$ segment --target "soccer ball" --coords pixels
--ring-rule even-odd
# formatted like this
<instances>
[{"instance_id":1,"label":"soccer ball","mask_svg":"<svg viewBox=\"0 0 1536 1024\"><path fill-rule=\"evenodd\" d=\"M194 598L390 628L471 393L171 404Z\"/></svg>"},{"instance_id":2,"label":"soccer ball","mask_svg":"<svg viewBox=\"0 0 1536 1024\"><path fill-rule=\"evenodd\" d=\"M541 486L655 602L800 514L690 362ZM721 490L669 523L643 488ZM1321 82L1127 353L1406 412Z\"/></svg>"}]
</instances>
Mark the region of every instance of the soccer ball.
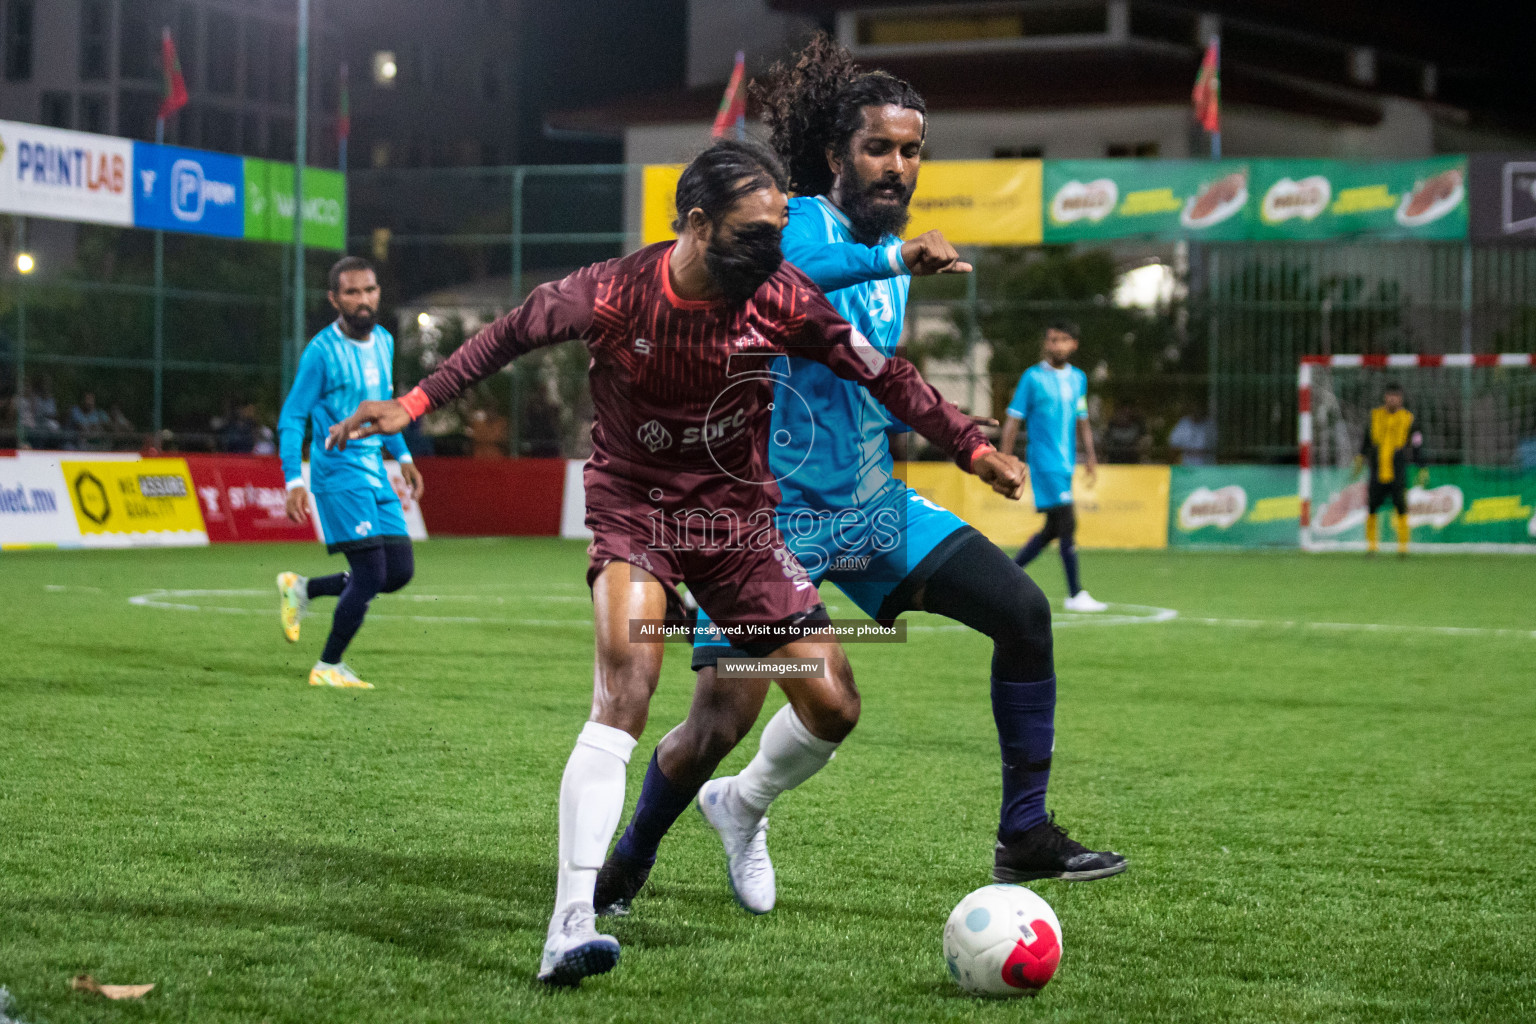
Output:
<instances>
[{"instance_id":1,"label":"soccer ball","mask_svg":"<svg viewBox=\"0 0 1536 1024\"><path fill-rule=\"evenodd\" d=\"M981 887L964 898L950 915L944 929L943 951L950 972L962 989L974 995L1002 998L1036 995L1054 976L1063 952L1061 927L1051 907L1032 890L1018 885L998 884Z\"/></svg>"}]
</instances>

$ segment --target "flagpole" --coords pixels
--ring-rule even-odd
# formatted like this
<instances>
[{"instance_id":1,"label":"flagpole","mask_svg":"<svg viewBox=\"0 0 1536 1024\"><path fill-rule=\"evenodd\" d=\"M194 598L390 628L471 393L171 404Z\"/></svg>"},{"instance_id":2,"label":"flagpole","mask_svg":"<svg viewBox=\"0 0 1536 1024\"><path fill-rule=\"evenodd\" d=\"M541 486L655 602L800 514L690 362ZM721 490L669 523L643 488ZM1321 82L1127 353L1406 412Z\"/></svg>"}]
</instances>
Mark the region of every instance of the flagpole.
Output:
<instances>
[{"instance_id":1,"label":"flagpole","mask_svg":"<svg viewBox=\"0 0 1536 1024\"><path fill-rule=\"evenodd\" d=\"M345 175L347 168L347 157L350 132L350 105L348 64L342 63L340 70L340 78L342 102L341 121L341 130L338 134L338 170Z\"/></svg>"},{"instance_id":2,"label":"flagpole","mask_svg":"<svg viewBox=\"0 0 1536 1024\"><path fill-rule=\"evenodd\" d=\"M292 288L293 314L292 357L289 366L296 366L304 345L306 299L305 280L305 248L303 234L304 169L307 158L308 104L308 66L309 0L297 0L296 59L296 92L293 225L293 248L294 254ZM286 379L281 382L281 391L285 397L290 382Z\"/></svg>"},{"instance_id":3,"label":"flagpole","mask_svg":"<svg viewBox=\"0 0 1536 1024\"><path fill-rule=\"evenodd\" d=\"M154 233L153 263L154 284L153 341L152 425L153 447L158 450L162 438L163 420L164 323L164 232L158 228ZM156 146L164 145L165 117L159 116L156 123Z\"/></svg>"},{"instance_id":4,"label":"flagpole","mask_svg":"<svg viewBox=\"0 0 1536 1024\"><path fill-rule=\"evenodd\" d=\"M1211 133L1210 145L1211 149L1211 159L1220 161L1222 148L1221 143L1221 129L1219 119L1217 129ZM1218 33L1212 37L1212 44L1215 50L1216 80L1218 84L1220 80L1220 37ZM1218 103L1220 102L1218 90Z\"/></svg>"}]
</instances>

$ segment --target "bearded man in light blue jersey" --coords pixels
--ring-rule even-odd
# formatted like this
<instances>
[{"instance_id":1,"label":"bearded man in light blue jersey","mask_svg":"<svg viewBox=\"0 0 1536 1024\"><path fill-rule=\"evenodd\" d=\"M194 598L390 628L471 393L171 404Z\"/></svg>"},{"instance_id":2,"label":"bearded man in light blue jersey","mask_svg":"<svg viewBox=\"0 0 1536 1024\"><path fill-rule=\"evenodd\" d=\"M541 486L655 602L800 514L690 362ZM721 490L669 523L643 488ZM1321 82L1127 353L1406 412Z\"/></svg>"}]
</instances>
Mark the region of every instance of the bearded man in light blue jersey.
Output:
<instances>
[{"instance_id":1,"label":"bearded man in light blue jersey","mask_svg":"<svg viewBox=\"0 0 1536 1024\"><path fill-rule=\"evenodd\" d=\"M922 497L895 477L887 433L907 429L882 406L806 360L788 358L778 371L768 458L782 495L776 523L812 580L833 582L871 617L888 623L910 609L953 617L994 640L990 690L1003 759L1003 803L992 870L994 880L1010 882L1050 877L1087 881L1124 871L1125 857L1088 849L1068 837L1044 808L1054 735L1055 681L1049 603L1009 556L953 514ZM908 84L887 74L859 72L846 50L820 35L791 64L775 67L761 96L775 147L789 167L795 193L782 242L785 258L804 271L873 348L890 355L899 343L911 275L971 271L937 231L901 241L927 130L924 102ZM600 914L626 914L653 866L659 841L696 793L699 808L727 848L729 881L740 905L755 914L769 911L777 896L766 844L767 807L778 795L805 781L831 759L838 743L816 733L826 709L801 709L791 700L765 727L757 754L741 775L707 781L718 763L753 725L767 693L766 680L729 678L718 665L722 657L741 656L701 613L693 665L700 674L688 720L664 737L651 761L632 822L599 873L595 905ZM859 714L859 694L852 692L839 712L844 736Z\"/></svg>"},{"instance_id":2,"label":"bearded man in light blue jersey","mask_svg":"<svg viewBox=\"0 0 1536 1024\"><path fill-rule=\"evenodd\" d=\"M311 599L324 596L339 598L325 647L309 675L309 684L351 688L373 688L342 661L344 652L362 624L372 598L404 587L414 575L413 553L402 508L384 467L381 451L386 449L399 461L402 475L416 500L423 492L423 479L399 435L373 436L336 451L323 444L331 426L344 419L364 401L392 399L393 337L376 322L380 293L375 271L367 260L348 255L335 263L328 274L328 299L339 316L307 344L278 422L279 447L287 488L287 516L294 522L306 521L310 490L328 552L345 554L350 570L310 579L291 571L278 575L281 623L288 642L298 642L302 617ZM302 463L306 424L312 434L309 488L303 480Z\"/></svg>"}]
</instances>

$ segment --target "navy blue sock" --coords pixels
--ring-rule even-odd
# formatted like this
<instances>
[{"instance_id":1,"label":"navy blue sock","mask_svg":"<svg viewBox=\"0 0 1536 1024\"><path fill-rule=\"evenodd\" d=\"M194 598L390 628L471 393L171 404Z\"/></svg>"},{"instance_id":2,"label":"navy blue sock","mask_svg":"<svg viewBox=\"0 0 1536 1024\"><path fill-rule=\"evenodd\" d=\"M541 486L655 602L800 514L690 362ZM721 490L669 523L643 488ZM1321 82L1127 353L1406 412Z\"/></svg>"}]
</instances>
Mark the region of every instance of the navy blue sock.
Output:
<instances>
[{"instance_id":1,"label":"navy blue sock","mask_svg":"<svg viewBox=\"0 0 1536 1024\"><path fill-rule=\"evenodd\" d=\"M1025 567L1037 557L1050 542L1050 538L1043 531L1032 536L1029 540L1020 550L1014 561L1021 567Z\"/></svg>"},{"instance_id":2,"label":"navy blue sock","mask_svg":"<svg viewBox=\"0 0 1536 1024\"><path fill-rule=\"evenodd\" d=\"M307 584L307 594L310 599L325 596L335 597L342 595L351 576L347 571L335 574L310 578Z\"/></svg>"},{"instance_id":3,"label":"navy blue sock","mask_svg":"<svg viewBox=\"0 0 1536 1024\"><path fill-rule=\"evenodd\" d=\"M653 752L631 822L615 848L615 855L629 862L648 866L654 864L660 842L672 825L697 796L699 787L688 788L676 786L660 769L657 756Z\"/></svg>"},{"instance_id":4,"label":"navy blue sock","mask_svg":"<svg viewBox=\"0 0 1536 1024\"><path fill-rule=\"evenodd\" d=\"M1063 537L1059 547L1066 578L1069 596L1074 596L1082 589L1080 584L1078 554L1075 543Z\"/></svg>"},{"instance_id":5,"label":"navy blue sock","mask_svg":"<svg viewBox=\"0 0 1536 1024\"><path fill-rule=\"evenodd\" d=\"M382 547L349 552L347 556L351 569L346 587L340 595L333 617L333 623L320 660L328 664L335 664L341 660L345 650L361 626L371 601L380 591L386 579L386 557Z\"/></svg>"},{"instance_id":6,"label":"navy blue sock","mask_svg":"<svg viewBox=\"0 0 1536 1024\"><path fill-rule=\"evenodd\" d=\"M1056 678L1052 677L1034 682L1011 682L993 678L991 685L992 702L1002 755L1003 796L999 833L1000 842L1008 843L1029 829L1047 820L1045 801L1054 742L1054 709L1056 701Z\"/></svg>"}]
</instances>

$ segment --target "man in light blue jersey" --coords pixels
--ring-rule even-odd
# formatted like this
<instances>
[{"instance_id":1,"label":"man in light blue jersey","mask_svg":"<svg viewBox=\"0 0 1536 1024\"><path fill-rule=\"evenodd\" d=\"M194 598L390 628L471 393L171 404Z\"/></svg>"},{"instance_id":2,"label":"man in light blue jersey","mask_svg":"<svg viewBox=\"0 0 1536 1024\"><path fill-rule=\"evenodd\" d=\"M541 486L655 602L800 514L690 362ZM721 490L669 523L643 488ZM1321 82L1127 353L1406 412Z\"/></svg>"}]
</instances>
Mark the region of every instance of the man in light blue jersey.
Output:
<instances>
[{"instance_id":1,"label":"man in light blue jersey","mask_svg":"<svg viewBox=\"0 0 1536 1024\"><path fill-rule=\"evenodd\" d=\"M1075 537L1075 510L1071 488L1079 443L1082 447L1088 486L1096 483L1097 461L1088 419L1086 374L1069 363L1078 346L1079 329L1072 323L1056 322L1049 327L1043 340L1043 359L1022 374L1010 403L1000 444L1003 451L1012 455L1021 423L1027 434L1026 458L1036 510L1045 515L1045 524L1024 546L1014 560L1024 568L1053 540L1057 540L1069 591L1063 607L1072 612L1103 612L1109 607L1082 589Z\"/></svg>"},{"instance_id":2,"label":"man in light blue jersey","mask_svg":"<svg viewBox=\"0 0 1536 1024\"><path fill-rule=\"evenodd\" d=\"M393 337L376 323L380 292L373 266L361 257L347 256L336 262L329 271L328 298L339 317L311 340L301 356L297 373L278 420L280 451L287 488L287 515L294 522L306 521L309 499L302 473L305 427L310 427L310 489L328 552L346 554L350 571L310 579L291 571L278 575L281 623L288 642L299 640L301 619L311 599L323 596L339 597L329 635L321 655L308 677L311 685L372 689L347 666L342 656L361 625L373 597L405 587L414 574L413 554L401 505L385 470L380 449L386 449L399 461L402 475L416 500L423 494L423 479L399 435L374 436L336 451L323 444L331 426L345 419L362 401L392 399Z\"/></svg>"},{"instance_id":3,"label":"man in light blue jersey","mask_svg":"<svg viewBox=\"0 0 1536 1024\"><path fill-rule=\"evenodd\" d=\"M957 619L994 640L990 687L1003 758L1003 805L994 854L993 878L1009 882L1048 877L1086 880L1116 874L1127 866L1119 854L1091 851L1067 837L1044 809L1054 732L1055 685L1049 602L1003 551L953 514L922 497L895 477L887 433L906 430L886 409L805 360L791 358L778 368L768 460L782 495L776 519L785 541L815 582L833 581L869 616L889 623L907 610L925 610ZM792 67L778 66L762 96L775 147L789 166L795 192L782 242L785 257L805 272L874 348L889 355L899 343L911 275L971 271L937 231L904 242L899 238L916 181L926 126L924 102L908 84L883 73L860 73L844 48L821 36L809 43ZM664 737L651 761L632 821L599 873L595 905L600 914L626 914L654 864L659 841L693 798L726 847L729 882L741 906L757 914L771 910L777 896L766 845L766 810L774 798L809 778L830 760L838 744L811 728L817 719L791 701L765 727L757 755L740 775L708 781L714 769L755 722L768 688L766 680L729 677L720 660L741 656L701 613L693 664L699 675L689 719ZM860 710L856 691L839 711L850 729Z\"/></svg>"}]
</instances>

